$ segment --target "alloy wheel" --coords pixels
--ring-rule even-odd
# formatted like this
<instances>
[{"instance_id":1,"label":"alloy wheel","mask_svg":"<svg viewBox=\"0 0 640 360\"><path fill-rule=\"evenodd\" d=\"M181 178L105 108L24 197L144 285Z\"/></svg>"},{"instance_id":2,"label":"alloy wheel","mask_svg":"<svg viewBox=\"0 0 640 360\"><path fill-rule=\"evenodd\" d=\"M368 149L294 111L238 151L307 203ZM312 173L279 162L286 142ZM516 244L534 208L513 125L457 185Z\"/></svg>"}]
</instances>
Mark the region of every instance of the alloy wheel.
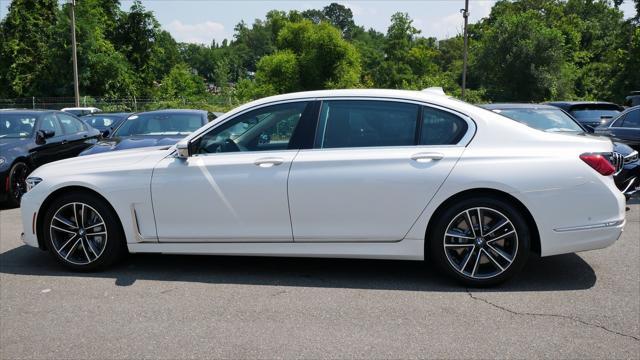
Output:
<instances>
[{"instance_id":1,"label":"alloy wheel","mask_svg":"<svg viewBox=\"0 0 640 360\"><path fill-rule=\"evenodd\" d=\"M57 210L52 219L50 225L50 235L54 249L62 259L72 264L79 265L87 265L97 260L102 254L106 247L108 237L106 226L103 218L94 208L84 203L78 202L72 202L64 205Z\"/></svg>"},{"instance_id":2,"label":"alloy wheel","mask_svg":"<svg viewBox=\"0 0 640 360\"><path fill-rule=\"evenodd\" d=\"M13 167L11 174L10 182L11 188L11 195L14 200L15 204L20 204L20 200L26 191L26 178L29 173L29 169L26 164L22 163L18 163Z\"/></svg>"},{"instance_id":3,"label":"alloy wheel","mask_svg":"<svg viewBox=\"0 0 640 360\"><path fill-rule=\"evenodd\" d=\"M505 272L514 261L518 250L518 237L516 228L506 216L497 210L485 207L474 207L461 212L453 218L447 227L444 237L444 249L447 259L452 267L462 275L475 279L487 279L495 277Z\"/></svg>"}]
</instances>

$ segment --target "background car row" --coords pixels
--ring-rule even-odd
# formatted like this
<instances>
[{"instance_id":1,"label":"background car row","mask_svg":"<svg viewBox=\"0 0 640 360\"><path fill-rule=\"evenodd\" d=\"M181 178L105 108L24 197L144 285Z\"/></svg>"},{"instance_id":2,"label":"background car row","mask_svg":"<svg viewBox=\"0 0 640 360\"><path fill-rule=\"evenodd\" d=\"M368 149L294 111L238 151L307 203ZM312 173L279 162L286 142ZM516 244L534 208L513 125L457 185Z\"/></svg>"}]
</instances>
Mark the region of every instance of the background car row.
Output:
<instances>
[{"instance_id":1,"label":"background car row","mask_svg":"<svg viewBox=\"0 0 640 360\"><path fill-rule=\"evenodd\" d=\"M117 150L148 146L172 145L217 116L202 110L162 110L131 114L127 113L99 114L93 113L80 119L67 112L52 110L25 110L11 109L0 111L0 202L7 202L9 206L19 206L21 197L27 190L26 179L29 173L38 167L47 163L77 156Z\"/></svg>"}]
</instances>

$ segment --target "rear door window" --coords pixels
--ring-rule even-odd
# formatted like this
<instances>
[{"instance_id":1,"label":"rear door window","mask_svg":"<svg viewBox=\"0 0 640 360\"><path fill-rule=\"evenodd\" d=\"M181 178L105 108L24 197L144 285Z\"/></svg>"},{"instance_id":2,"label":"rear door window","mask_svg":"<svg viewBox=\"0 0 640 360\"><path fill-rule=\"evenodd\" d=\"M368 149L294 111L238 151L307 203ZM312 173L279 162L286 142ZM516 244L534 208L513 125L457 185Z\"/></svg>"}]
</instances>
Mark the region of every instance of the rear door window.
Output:
<instances>
[{"instance_id":1,"label":"rear door window","mask_svg":"<svg viewBox=\"0 0 640 360\"><path fill-rule=\"evenodd\" d=\"M400 146L415 145L419 105L393 101L359 100L329 100L322 103L315 143L315 148L341 148L364 147Z\"/></svg>"}]
</instances>

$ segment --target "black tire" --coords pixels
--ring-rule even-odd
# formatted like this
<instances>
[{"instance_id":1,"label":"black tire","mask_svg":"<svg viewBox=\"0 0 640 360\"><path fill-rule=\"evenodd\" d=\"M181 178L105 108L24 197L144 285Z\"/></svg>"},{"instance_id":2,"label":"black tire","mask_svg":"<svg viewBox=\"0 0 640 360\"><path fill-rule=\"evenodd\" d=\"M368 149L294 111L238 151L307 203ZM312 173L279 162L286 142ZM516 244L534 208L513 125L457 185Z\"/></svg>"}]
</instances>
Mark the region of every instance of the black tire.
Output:
<instances>
[{"instance_id":1,"label":"black tire","mask_svg":"<svg viewBox=\"0 0 640 360\"><path fill-rule=\"evenodd\" d=\"M432 227L427 235L429 258L439 270L455 280L467 286L478 287L483 287L495 285L505 282L519 272L525 264L529 256L531 239L530 230L527 222L517 207L502 199L482 196L467 198L457 202L440 212ZM477 218L482 218L485 226L486 237L480 234ZM461 227L468 228L464 238L456 236L444 236L449 228L449 233L462 234ZM502 228L499 220L502 214L508 221ZM494 268L493 272L488 271L484 274L479 273L481 269L489 269ZM473 216L472 211L478 213L478 207L483 214ZM473 230L465 225L470 222L474 225ZM492 232L492 228L499 228ZM447 241L447 250L444 249Z\"/></svg>"},{"instance_id":2,"label":"black tire","mask_svg":"<svg viewBox=\"0 0 640 360\"><path fill-rule=\"evenodd\" d=\"M9 190L7 200L8 204L13 207L19 207L21 200L22 196L26 191L26 179L28 175L31 171L27 164L20 161L16 161L12 166L9 172Z\"/></svg>"},{"instance_id":3,"label":"black tire","mask_svg":"<svg viewBox=\"0 0 640 360\"><path fill-rule=\"evenodd\" d=\"M70 270L84 272L102 270L117 262L127 253L125 235L116 213L106 201L92 194L83 192L76 192L63 195L53 200L45 212L42 231L47 248L53 257L61 264ZM73 211L77 214L75 224L70 222L73 218L63 216ZM73 225L87 221L73 235ZM98 219L93 223L103 223L103 225L92 225L87 223L92 219ZM67 223L56 220L61 217ZM72 240L67 241L63 236L67 236ZM87 256L85 260L81 259L83 254ZM90 219L85 221L84 216ZM73 250L70 246L76 246ZM62 256L66 253L68 257ZM79 216L81 220L77 220Z\"/></svg>"}]
</instances>

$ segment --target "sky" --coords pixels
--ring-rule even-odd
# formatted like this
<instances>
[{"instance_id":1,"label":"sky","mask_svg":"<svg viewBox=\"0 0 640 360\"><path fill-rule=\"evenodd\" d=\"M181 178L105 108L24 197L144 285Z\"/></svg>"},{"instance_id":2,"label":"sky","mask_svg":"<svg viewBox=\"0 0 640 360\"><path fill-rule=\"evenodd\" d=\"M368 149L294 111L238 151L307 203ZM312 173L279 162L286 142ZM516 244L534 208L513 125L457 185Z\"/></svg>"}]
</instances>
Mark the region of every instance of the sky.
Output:
<instances>
[{"instance_id":1,"label":"sky","mask_svg":"<svg viewBox=\"0 0 640 360\"><path fill-rule=\"evenodd\" d=\"M343 4L352 10L356 24L385 33L389 25L391 15L396 12L407 12L414 21L414 26L420 30L422 36L442 39L450 37L462 32L463 20L460 9L464 7L464 0L381 0L377 1L365 0L334 1L304 0L281 0L277 1L263 0L147 0L142 3L148 10L153 11L163 28L171 33L177 41L210 44L213 38L219 43L225 38L232 39L234 26L242 20L251 25L256 18L264 19L265 14L270 10L274 9L287 11L292 10L320 9L332 2ZM470 0L470 22L475 22L488 15L495 0ZM634 17L635 11L632 0L626 0L621 7L626 18ZM0 18L5 17L10 1L0 0ZM133 1L121 0L122 9L128 9Z\"/></svg>"}]
</instances>

